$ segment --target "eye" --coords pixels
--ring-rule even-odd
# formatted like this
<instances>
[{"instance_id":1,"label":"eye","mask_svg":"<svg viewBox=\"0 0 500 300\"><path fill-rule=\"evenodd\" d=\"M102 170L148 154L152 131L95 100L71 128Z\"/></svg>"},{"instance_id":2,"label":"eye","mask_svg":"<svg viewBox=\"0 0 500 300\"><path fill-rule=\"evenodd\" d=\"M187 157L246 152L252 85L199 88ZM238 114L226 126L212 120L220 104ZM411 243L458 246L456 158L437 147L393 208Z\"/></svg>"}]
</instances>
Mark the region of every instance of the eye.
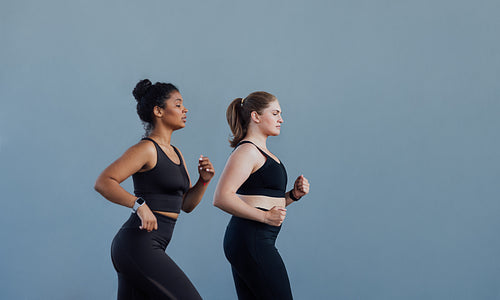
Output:
<instances>
[{"instance_id":1,"label":"eye","mask_svg":"<svg viewBox=\"0 0 500 300\"><path fill-rule=\"evenodd\" d=\"M177 104L176 107L181 107L181 105L179 104Z\"/></svg>"}]
</instances>

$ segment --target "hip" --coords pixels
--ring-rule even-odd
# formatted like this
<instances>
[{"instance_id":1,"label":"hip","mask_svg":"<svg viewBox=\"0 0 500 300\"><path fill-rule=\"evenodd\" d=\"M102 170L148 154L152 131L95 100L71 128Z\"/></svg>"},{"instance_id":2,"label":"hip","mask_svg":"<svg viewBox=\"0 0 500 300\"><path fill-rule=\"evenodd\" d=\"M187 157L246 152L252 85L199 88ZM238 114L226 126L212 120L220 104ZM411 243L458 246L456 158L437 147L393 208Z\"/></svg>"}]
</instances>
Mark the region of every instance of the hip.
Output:
<instances>
[{"instance_id":1,"label":"hip","mask_svg":"<svg viewBox=\"0 0 500 300\"><path fill-rule=\"evenodd\" d=\"M260 222L238 217L234 216L233 215L227 226L225 234L225 243L233 243L239 241L245 243L254 243L254 242L274 245L275 242L281 229L281 226L274 226L270 225Z\"/></svg>"},{"instance_id":2,"label":"hip","mask_svg":"<svg viewBox=\"0 0 500 300\"><path fill-rule=\"evenodd\" d=\"M140 245L144 246L148 245L165 250L172 237L176 222L176 219L154 212L153 212L157 220L158 228L159 229L149 232L138 227L143 223L136 213L132 213L128 219L127 219L113 239L112 248L133 248Z\"/></svg>"}]
</instances>

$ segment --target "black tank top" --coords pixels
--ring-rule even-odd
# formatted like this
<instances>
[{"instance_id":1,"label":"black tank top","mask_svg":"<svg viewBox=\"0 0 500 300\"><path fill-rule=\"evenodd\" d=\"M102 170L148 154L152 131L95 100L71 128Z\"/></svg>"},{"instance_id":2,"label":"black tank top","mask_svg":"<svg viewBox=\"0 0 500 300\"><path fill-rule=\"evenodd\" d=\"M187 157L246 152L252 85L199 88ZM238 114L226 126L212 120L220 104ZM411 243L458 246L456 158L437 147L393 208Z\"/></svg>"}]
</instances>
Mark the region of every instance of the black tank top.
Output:
<instances>
[{"instance_id":1,"label":"black tank top","mask_svg":"<svg viewBox=\"0 0 500 300\"><path fill-rule=\"evenodd\" d=\"M141 140L148 140L154 143L157 153L157 164L150 170L142 172L138 172L132 175L134 186L134 192L137 197L142 197L151 210L180 213L183 197L189 188L189 179L183 163L182 157L176 147L172 146L178 157L181 163L176 164L172 161L168 157L157 143L153 140L149 138L145 138Z\"/></svg>"},{"instance_id":2,"label":"black tank top","mask_svg":"<svg viewBox=\"0 0 500 300\"><path fill-rule=\"evenodd\" d=\"M287 182L287 175L286 170L282 162L279 163L258 147L253 143L249 141L241 141L235 148L235 149L240 145L246 143L252 143L266 158L265 163L256 171L250 175L237 191L237 194L244 195L258 195L284 198Z\"/></svg>"}]
</instances>

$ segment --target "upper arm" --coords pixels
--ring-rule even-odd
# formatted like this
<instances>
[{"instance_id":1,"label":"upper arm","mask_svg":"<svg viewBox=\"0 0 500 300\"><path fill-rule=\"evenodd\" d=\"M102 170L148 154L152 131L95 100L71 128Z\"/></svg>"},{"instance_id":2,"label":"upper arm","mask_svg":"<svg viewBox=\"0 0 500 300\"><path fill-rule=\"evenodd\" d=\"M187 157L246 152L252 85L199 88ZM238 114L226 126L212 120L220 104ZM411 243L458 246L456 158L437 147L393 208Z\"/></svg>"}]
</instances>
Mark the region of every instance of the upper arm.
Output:
<instances>
[{"instance_id":1,"label":"upper arm","mask_svg":"<svg viewBox=\"0 0 500 300\"><path fill-rule=\"evenodd\" d=\"M255 146L248 144L243 144L238 147L231 155L228 160L219 180L216 190L216 195L220 195L222 193L235 193L242 184L246 181L250 174L260 167L266 160Z\"/></svg>"},{"instance_id":2,"label":"upper arm","mask_svg":"<svg viewBox=\"0 0 500 300\"><path fill-rule=\"evenodd\" d=\"M156 149L152 143L143 141L131 147L120 157L110 165L101 173L100 178L110 178L116 180L119 184L138 171L152 168L156 163Z\"/></svg>"}]
</instances>

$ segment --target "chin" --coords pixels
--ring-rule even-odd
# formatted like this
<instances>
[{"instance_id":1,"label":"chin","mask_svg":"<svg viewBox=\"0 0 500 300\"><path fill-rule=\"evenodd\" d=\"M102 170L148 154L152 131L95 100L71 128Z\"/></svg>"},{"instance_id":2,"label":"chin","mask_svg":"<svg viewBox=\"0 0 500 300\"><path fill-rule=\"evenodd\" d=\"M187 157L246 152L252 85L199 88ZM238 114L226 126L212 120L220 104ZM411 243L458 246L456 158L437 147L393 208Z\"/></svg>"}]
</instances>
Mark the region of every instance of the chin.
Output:
<instances>
[{"instance_id":1,"label":"chin","mask_svg":"<svg viewBox=\"0 0 500 300\"><path fill-rule=\"evenodd\" d=\"M181 124L177 126L174 130L178 130L183 128L186 127L186 124Z\"/></svg>"}]
</instances>

